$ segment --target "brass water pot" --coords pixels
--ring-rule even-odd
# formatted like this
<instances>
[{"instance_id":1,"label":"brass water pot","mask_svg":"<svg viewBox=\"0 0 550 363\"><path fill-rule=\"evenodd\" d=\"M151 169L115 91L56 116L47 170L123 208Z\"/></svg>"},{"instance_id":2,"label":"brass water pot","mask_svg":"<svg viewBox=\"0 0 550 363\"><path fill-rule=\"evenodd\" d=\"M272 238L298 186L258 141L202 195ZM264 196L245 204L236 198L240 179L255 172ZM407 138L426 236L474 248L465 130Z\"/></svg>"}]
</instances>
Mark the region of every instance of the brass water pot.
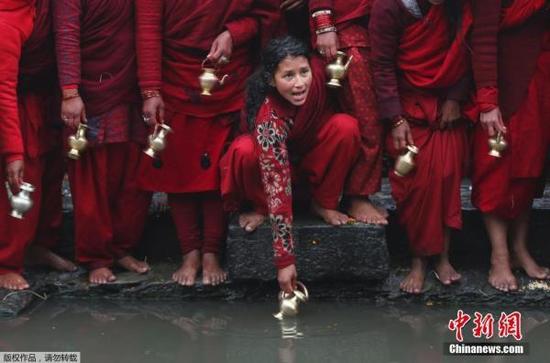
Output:
<instances>
[{"instance_id":1,"label":"brass water pot","mask_svg":"<svg viewBox=\"0 0 550 363\"><path fill-rule=\"evenodd\" d=\"M502 156L502 152L507 149L508 145L502 134L503 133L498 132L496 136L491 137L488 139L489 149L490 147L489 155L495 157L499 158Z\"/></svg>"},{"instance_id":2,"label":"brass water pot","mask_svg":"<svg viewBox=\"0 0 550 363\"><path fill-rule=\"evenodd\" d=\"M34 192L35 190L34 186L29 183L23 182L20 187L20 190L18 194L13 194L8 183L6 181L6 188L9 201L12 208L10 215L11 216L18 219L23 219L23 215L31 209L33 205L33 202L31 198L30 193Z\"/></svg>"},{"instance_id":3,"label":"brass water pot","mask_svg":"<svg viewBox=\"0 0 550 363\"><path fill-rule=\"evenodd\" d=\"M84 123L80 123L75 134L68 137L68 143L71 149L68 153L68 157L74 160L80 160L81 154L86 148L88 144L88 141L85 136L87 127Z\"/></svg>"},{"instance_id":4,"label":"brass water pot","mask_svg":"<svg viewBox=\"0 0 550 363\"><path fill-rule=\"evenodd\" d=\"M353 58L351 55L345 63L345 58L347 57L346 52L338 51L334 62L330 63L326 66L326 71L330 79L327 83L327 86L333 88L338 88L342 87L341 82L345 77L350 64Z\"/></svg>"},{"instance_id":5,"label":"brass water pot","mask_svg":"<svg viewBox=\"0 0 550 363\"><path fill-rule=\"evenodd\" d=\"M211 90L218 85L223 85L229 75L223 75L221 79L216 75L216 68L212 66L206 66L205 64L209 59L205 59L202 63L202 70L203 70L202 74L198 77L199 79L200 86L202 90L201 95L206 96L211 96Z\"/></svg>"},{"instance_id":6,"label":"brass water pot","mask_svg":"<svg viewBox=\"0 0 550 363\"><path fill-rule=\"evenodd\" d=\"M173 132L171 128L167 125L163 123L159 124L156 124L153 133L149 136L148 141L149 147L143 152L152 158L156 158L158 153L165 149L166 145L166 138L168 134Z\"/></svg>"},{"instance_id":7,"label":"brass water pot","mask_svg":"<svg viewBox=\"0 0 550 363\"><path fill-rule=\"evenodd\" d=\"M402 177L406 175L415 168L415 158L419 151L417 147L413 145L408 145L406 153L399 156L396 161L394 167L394 171L395 175Z\"/></svg>"},{"instance_id":8,"label":"brass water pot","mask_svg":"<svg viewBox=\"0 0 550 363\"><path fill-rule=\"evenodd\" d=\"M272 316L282 321L283 317L296 316L299 311L299 307L300 303L304 303L308 301L309 297L308 291L304 284L300 282L297 282L297 286L298 288L289 294L282 291L279 294L279 305L280 311Z\"/></svg>"}]
</instances>

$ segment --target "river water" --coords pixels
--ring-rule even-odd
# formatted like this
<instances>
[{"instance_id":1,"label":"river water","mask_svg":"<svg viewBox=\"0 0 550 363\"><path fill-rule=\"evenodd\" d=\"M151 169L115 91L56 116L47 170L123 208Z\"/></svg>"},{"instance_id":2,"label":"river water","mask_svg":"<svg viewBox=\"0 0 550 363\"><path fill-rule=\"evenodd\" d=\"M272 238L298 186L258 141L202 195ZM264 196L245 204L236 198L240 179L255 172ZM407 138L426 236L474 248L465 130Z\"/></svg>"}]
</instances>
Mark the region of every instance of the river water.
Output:
<instances>
[{"instance_id":1,"label":"river water","mask_svg":"<svg viewBox=\"0 0 550 363\"><path fill-rule=\"evenodd\" d=\"M359 303L311 302L306 305L298 318L279 321L270 315L276 310L276 303L214 302L193 301L171 302L103 301L57 300L53 299L36 305L15 319L0 320L0 351L81 351L81 362L107 362L204 362L208 363L227 362L243 363L248 362L315 362L405 362L409 363L454 362L548 362L550 350L550 314L531 309L518 309L522 314L521 324L522 342L528 347L528 354L514 357L494 356L467 356L457 357L444 354L444 343L456 343L455 334L448 329L448 321L457 317L457 308L417 305L381 306ZM501 311L511 313L511 309L492 309L465 307L462 309L473 316L475 311L492 312L497 321ZM485 339L472 337L471 331L473 326L471 321L464 329L465 341L483 343ZM494 336L489 342L514 342L511 338L498 338L496 321Z\"/></svg>"}]
</instances>

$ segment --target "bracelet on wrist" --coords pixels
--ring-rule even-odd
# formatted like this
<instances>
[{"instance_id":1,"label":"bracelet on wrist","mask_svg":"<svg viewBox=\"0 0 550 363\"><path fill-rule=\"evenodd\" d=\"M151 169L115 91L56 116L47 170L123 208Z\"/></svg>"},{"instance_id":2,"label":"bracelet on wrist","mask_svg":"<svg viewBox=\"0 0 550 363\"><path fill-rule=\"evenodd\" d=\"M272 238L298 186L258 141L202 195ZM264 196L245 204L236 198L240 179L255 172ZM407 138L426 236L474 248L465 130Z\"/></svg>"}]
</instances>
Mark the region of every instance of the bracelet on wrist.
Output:
<instances>
[{"instance_id":1,"label":"bracelet on wrist","mask_svg":"<svg viewBox=\"0 0 550 363\"><path fill-rule=\"evenodd\" d=\"M336 32L337 30L338 29L334 26L330 26L328 27L322 28L315 31L316 35L318 35L330 32Z\"/></svg>"},{"instance_id":2,"label":"bracelet on wrist","mask_svg":"<svg viewBox=\"0 0 550 363\"><path fill-rule=\"evenodd\" d=\"M155 97L160 97L161 95L161 94L160 90L156 89L151 89L153 90L142 90L141 93L143 99L146 100Z\"/></svg>"},{"instance_id":3,"label":"bracelet on wrist","mask_svg":"<svg viewBox=\"0 0 550 363\"><path fill-rule=\"evenodd\" d=\"M80 97L78 89L74 88L76 89L69 89L63 90L62 100L64 101Z\"/></svg>"},{"instance_id":4,"label":"bracelet on wrist","mask_svg":"<svg viewBox=\"0 0 550 363\"><path fill-rule=\"evenodd\" d=\"M331 31L336 31L332 17L332 10L320 10L312 13L312 19L316 34L320 34Z\"/></svg>"},{"instance_id":5,"label":"bracelet on wrist","mask_svg":"<svg viewBox=\"0 0 550 363\"><path fill-rule=\"evenodd\" d=\"M408 121L402 116L397 116L392 122L392 129L396 128L406 123Z\"/></svg>"}]
</instances>

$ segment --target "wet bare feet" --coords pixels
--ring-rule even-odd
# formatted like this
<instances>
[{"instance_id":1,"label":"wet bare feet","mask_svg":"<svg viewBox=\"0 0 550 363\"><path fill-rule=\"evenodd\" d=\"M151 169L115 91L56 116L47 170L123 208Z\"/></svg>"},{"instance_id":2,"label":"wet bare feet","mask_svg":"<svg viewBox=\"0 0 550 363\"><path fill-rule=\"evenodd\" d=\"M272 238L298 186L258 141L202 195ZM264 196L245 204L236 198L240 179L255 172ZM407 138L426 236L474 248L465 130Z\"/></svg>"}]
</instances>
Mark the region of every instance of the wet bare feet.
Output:
<instances>
[{"instance_id":1,"label":"wet bare feet","mask_svg":"<svg viewBox=\"0 0 550 363\"><path fill-rule=\"evenodd\" d=\"M460 280L461 276L454 268L447 259L441 258L435 265L435 274L437 279L444 285L450 285Z\"/></svg>"},{"instance_id":2,"label":"wet bare feet","mask_svg":"<svg viewBox=\"0 0 550 363\"><path fill-rule=\"evenodd\" d=\"M531 256L528 251L516 251L514 258L515 265L523 269L530 278L542 280L550 279L550 269L539 265L536 262Z\"/></svg>"},{"instance_id":3,"label":"wet bare feet","mask_svg":"<svg viewBox=\"0 0 550 363\"><path fill-rule=\"evenodd\" d=\"M508 259L503 257L504 258L497 259L493 258L492 265L489 274L488 280L491 285L496 289L505 292L518 290L518 285L517 280L513 274L511 270L510 265Z\"/></svg>"},{"instance_id":4,"label":"wet bare feet","mask_svg":"<svg viewBox=\"0 0 550 363\"><path fill-rule=\"evenodd\" d=\"M225 271L221 267L219 263L218 256L213 253L204 253L202 259L202 270L203 284L207 285L211 285L215 286L223 282L227 279L227 275Z\"/></svg>"},{"instance_id":5,"label":"wet bare feet","mask_svg":"<svg viewBox=\"0 0 550 363\"><path fill-rule=\"evenodd\" d=\"M255 212L249 212L245 213L241 213L239 216L239 225L247 232L252 232L265 221L265 216L259 213Z\"/></svg>"},{"instance_id":6,"label":"wet bare feet","mask_svg":"<svg viewBox=\"0 0 550 363\"><path fill-rule=\"evenodd\" d=\"M184 255L181 267L172 275L172 279L181 285L186 286L193 286L195 283L197 274L200 268L201 264L201 256L199 250L194 250Z\"/></svg>"},{"instance_id":7,"label":"wet bare feet","mask_svg":"<svg viewBox=\"0 0 550 363\"><path fill-rule=\"evenodd\" d=\"M0 288L4 289L13 290L23 290L29 288L29 284L20 274L12 272L8 272L0 275Z\"/></svg>"},{"instance_id":8,"label":"wet bare feet","mask_svg":"<svg viewBox=\"0 0 550 363\"><path fill-rule=\"evenodd\" d=\"M117 264L122 267L129 271L134 272L139 274L143 274L149 271L150 269L149 265L146 262L138 260L135 258L131 256L125 256L118 260Z\"/></svg>"},{"instance_id":9,"label":"wet bare feet","mask_svg":"<svg viewBox=\"0 0 550 363\"><path fill-rule=\"evenodd\" d=\"M30 245L27 251L26 258L26 262L30 265L35 265L46 266L61 272L72 272L77 270L77 266L72 262L62 257L48 249L42 246Z\"/></svg>"},{"instance_id":10,"label":"wet bare feet","mask_svg":"<svg viewBox=\"0 0 550 363\"><path fill-rule=\"evenodd\" d=\"M379 208L370 202L368 198L360 198L356 197L351 199L351 203L350 207L348 211L349 215L358 221L364 223L385 225L388 224L387 218L388 214L385 209Z\"/></svg>"},{"instance_id":11,"label":"wet bare feet","mask_svg":"<svg viewBox=\"0 0 550 363\"><path fill-rule=\"evenodd\" d=\"M425 258L413 257L412 262L411 270L407 276L403 280L400 285L401 290L408 293L413 294L421 294L423 287L425 278L427 262Z\"/></svg>"},{"instance_id":12,"label":"wet bare feet","mask_svg":"<svg viewBox=\"0 0 550 363\"><path fill-rule=\"evenodd\" d=\"M89 274L89 282L92 284L106 284L112 282L116 280L116 277L110 269L106 267L102 267L90 271Z\"/></svg>"},{"instance_id":13,"label":"wet bare feet","mask_svg":"<svg viewBox=\"0 0 550 363\"><path fill-rule=\"evenodd\" d=\"M312 203L312 208L313 212L319 216L328 224L336 226L343 225L350 221L350 217L345 214L340 212L336 210L328 209L323 208L314 201Z\"/></svg>"}]
</instances>

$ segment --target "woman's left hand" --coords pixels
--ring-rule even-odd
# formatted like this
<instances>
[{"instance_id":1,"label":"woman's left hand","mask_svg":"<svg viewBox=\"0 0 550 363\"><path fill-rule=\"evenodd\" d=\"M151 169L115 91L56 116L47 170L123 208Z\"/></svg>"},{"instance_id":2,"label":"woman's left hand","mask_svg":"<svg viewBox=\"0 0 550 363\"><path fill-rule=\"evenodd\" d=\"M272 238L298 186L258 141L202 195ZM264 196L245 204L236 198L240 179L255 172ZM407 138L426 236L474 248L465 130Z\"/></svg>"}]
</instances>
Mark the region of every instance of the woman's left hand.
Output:
<instances>
[{"instance_id":1,"label":"woman's left hand","mask_svg":"<svg viewBox=\"0 0 550 363\"><path fill-rule=\"evenodd\" d=\"M227 63L231 57L233 44L232 39L230 32L226 30L217 36L213 43L212 42L211 48L207 57L212 63L216 63L220 64Z\"/></svg>"}]
</instances>

